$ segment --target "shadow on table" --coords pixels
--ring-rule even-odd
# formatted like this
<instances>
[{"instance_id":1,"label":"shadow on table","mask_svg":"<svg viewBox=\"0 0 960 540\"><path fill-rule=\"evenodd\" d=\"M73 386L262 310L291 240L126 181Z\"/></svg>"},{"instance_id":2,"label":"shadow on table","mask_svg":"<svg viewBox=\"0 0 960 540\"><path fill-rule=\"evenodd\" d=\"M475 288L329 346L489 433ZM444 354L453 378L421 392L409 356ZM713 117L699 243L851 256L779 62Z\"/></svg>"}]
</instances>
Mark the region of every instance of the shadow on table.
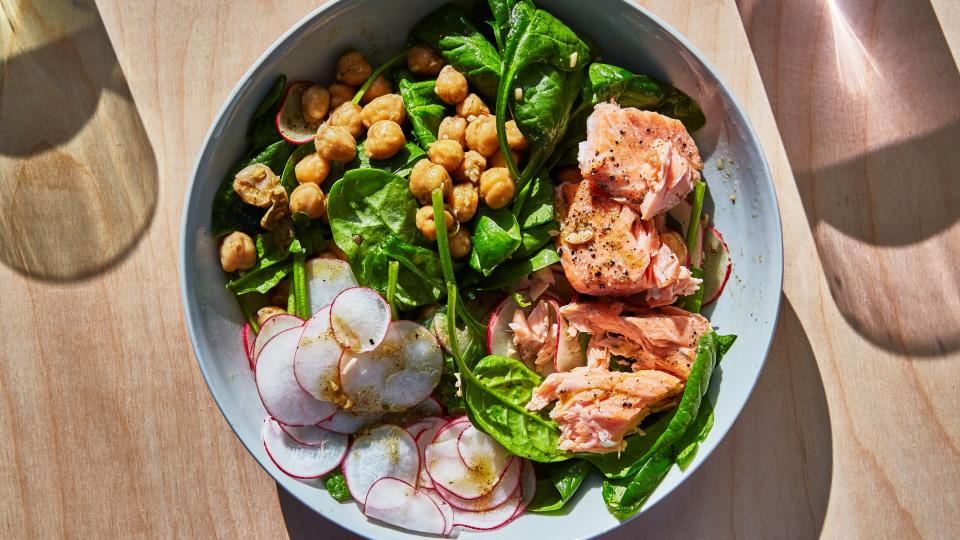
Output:
<instances>
[{"instance_id":1,"label":"shadow on table","mask_svg":"<svg viewBox=\"0 0 960 540\"><path fill-rule=\"evenodd\" d=\"M960 349L960 304L954 302L960 277L960 236L956 225L960 216L960 190L957 182L960 159L960 74L934 10L928 1L900 2L825 0L806 2L738 0L739 9L777 122L833 298L844 317L859 334L884 349L906 356L936 356ZM938 306L936 320L930 316L930 301Z\"/></svg>"},{"instance_id":2,"label":"shadow on table","mask_svg":"<svg viewBox=\"0 0 960 540\"><path fill-rule=\"evenodd\" d=\"M623 540L639 538L816 538L822 529L830 492L833 468L832 435L829 413L821 376L808 338L789 300L784 297L774 342L763 371L750 399L730 433L704 464L668 497L631 523L605 536L606 540Z\"/></svg>"},{"instance_id":3,"label":"shadow on table","mask_svg":"<svg viewBox=\"0 0 960 540\"><path fill-rule=\"evenodd\" d=\"M136 245L152 220L158 197L158 171L153 149L98 11L92 0L13 0L0 11L0 231L0 262L29 277L57 281L71 281L91 277L120 262Z\"/></svg>"},{"instance_id":4,"label":"shadow on table","mask_svg":"<svg viewBox=\"0 0 960 540\"><path fill-rule=\"evenodd\" d=\"M350 540L363 538L346 530L312 510L277 484L277 493L286 529L291 540L313 540L320 538L327 540Z\"/></svg>"}]
</instances>

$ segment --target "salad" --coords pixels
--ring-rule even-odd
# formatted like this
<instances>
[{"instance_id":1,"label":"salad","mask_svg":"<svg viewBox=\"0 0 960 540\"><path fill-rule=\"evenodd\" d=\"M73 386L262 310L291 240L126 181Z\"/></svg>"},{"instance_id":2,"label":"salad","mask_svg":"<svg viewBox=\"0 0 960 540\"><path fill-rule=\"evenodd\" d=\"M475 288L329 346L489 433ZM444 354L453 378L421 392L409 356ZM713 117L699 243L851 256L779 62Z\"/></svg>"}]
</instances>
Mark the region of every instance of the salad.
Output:
<instances>
[{"instance_id":1,"label":"salad","mask_svg":"<svg viewBox=\"0 0 960 540\"><path fill-rule=\"evenodd\" d=\"M212 233L220 238L220 261L246 320L241 337L266 415L261 436L268 455L282 472L324 489L339 502L355 501L369 518L414 531L449 536L455 529L492 530L527 512L553 513L570 503L587 474L602 475L602 496L611 513L623 520L637 512L674 464L685 468L712 427L712 405L705 397L714 370L736 337L717 334L700 310L718 299L731 270L729 250L703 210L707 191L702 159L692 135L707 122L696 101L669 84L602 61L592 42L528 0L492 0L468 13L449 4L428 15L411 30L407 47L374 68L358 50L342 54L329 81L288 81L281 75L249 121L249 152L224 179L212 207Z\"/></svg>"}]
</instances>

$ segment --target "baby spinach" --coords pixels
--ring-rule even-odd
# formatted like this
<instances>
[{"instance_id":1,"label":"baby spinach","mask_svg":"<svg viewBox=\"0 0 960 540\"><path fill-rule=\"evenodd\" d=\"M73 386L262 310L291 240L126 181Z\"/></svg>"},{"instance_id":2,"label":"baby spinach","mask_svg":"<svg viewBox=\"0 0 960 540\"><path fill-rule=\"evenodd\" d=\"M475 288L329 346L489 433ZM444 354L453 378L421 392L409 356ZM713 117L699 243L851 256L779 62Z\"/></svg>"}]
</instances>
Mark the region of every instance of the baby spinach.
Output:
<instances>
[{"instance_id":1,"label":"baby spinach","mask_svg":"<svg viewBox=\"0 0 960 540\"><path fill-rule=\"evenodd\" d=\"M520 227L525 230L540 226L552 222L555 218L555 190L553 182L544 167L531 181L528 200L517 216Z\"/></svg>"},{"instance_id":2,"label":"baby spinach","mask_svg":"<svg viewBox=\"0 0 960 540\"><path fill-rule=\"evenodd\" d=\"M496 96L500 75L500 57L496 49L473 24L467 15L452 5L446 5L425 17L413 30L411 34L412 39L422 41L441 54L445 60L463 74L479 93L492 97Z\"/></svg>"},{"instance_id":3,"label":"baby spinach","mask_svg":"<svg viewBox=\"0 0 960 540\"><path fill-rule=\"evenodd\" d=\"M227 283L228 288L238 295L242 295L255 292L263 294L267 292L275 286L285 277L291 272L292 266L289 262L270 265L266 267L253 269L242 276Z\"/></svg>"},{"instance_id":4,"label":"baby spinach","mask_svg":"<svg viewBox=\"0 0 960 540\"><path fill-rule=\"evenodd\" d=\"M358 168L358 167L379 169L396 174L403 177L407 177L415 164L418 161L426 156L426 152L418 145L412 142L407 142L393 157L381 160L371 159L364 154L363 147L364 143L360 143L357 149L357 158L351 163L350 168Z\"/></svg>"},{"instance_id":5,"label":"baby spinach","mask_svg":"<svg viewBox=\"0 0 960 540\"><path fill-rule=\"evenodd\" d=\"M486 278L481 280L476 286L476 290L494 290L508 286L538 270L559 262L560 258L553 246L545 246L527 259L514 261L501 265Z\"/></svg>"},{"instance_id":6,"label":"baby spinach","mask_svg":"<svg viewBox=\"0 0 960 540\"><path fill-rule=\"evenodd\" d=\"M447 110L446 106L436 95L434 91L435 81L431 80L417 82L409 71L399 69L394 76L412 127L413 134L422 148L428 148L436 139L440 123L446 115Z\"/></svg>"},{"instance_id":7,"label":"baby spinach","mask_svg":"<svg viewBox=\"0 0 960 540\"><path fill-rule=\"evenodd\" d=\"M296 164L304 158L316 151L313 141L300 145L291 153L284 166L280 178L280 183L290 195L299 184L296 178L295 171Z\"/></svg>"},{"instance_id":8,"label":"baby spinach","mask_svg":"<svg viewBox=\"0 0 960 540\"><path fill-rule=\"evenodd\" d=\"M464 414L466 411L465 404L462 396L457 395L457 386L456 369L453 358L445 355L443 369L440 381L434 391L433 396L441 402L448 416L456 416ZM443 317L443 313L438 312L438 316Z\"/></svg>"},{"instance_id":9,"label":"baby spinach","mask_svg":"<svg viewBox=\"0 0 960 540\"><path fill-rule=\"evenodd\" d=\"M352 499L348 489L342 469L338 468L322 477L324 485L329 495L338 502L345 502Z\"/></svg>"},{"instance_id":10,"label":"baby spinach","mask_svg":"<svg viewBox=\"0 0 960 540\"><path fill-rule=\"evenodd\" d=\"M475 221L473 236L473 248L470 258L470 267L479 272L488 275L502 262L506 260L521 244L521 232L515 216L509 209L503 208L494 210L484 205L480 210Z\"/></svg>"},{"instance_id":11,"label":"baby spinach","mask_svg":"<svg viewBox=\"0 0 960 540\"><path fill-rule=\"evenodd\" d=\"M691 214L688 222L690 225L687 232L686 245L688 253L692 253L697 246L697 240L698 236L702 236L699 230L701 226L701 216L705 193L706 185L704 181L698 181L695 185L692 193ZM701 286L692 294L686 297L682 301L682 307L688 311L698 313L702 307L703 293L703 287ZM701 266L691 267L691 273L694 278L703 279L702 260Z\"/></svg>"},{"instance_id":12,"label":"baby spinach","mask_svg":"<svg viewBox=\"0 0 960 540\"><path fill-rule=\"evenodd\" d=\"M419 205L410 193L406 179L383 170L362 168L348 171L330 190L328 206L331 230L336 244L347 256L359 282L386 294L389 262L396 259L401 265L395 296L398 309L404 310L435 302L443 293L439 261L435 253L423 245L427 242L415 227L415 215Z\"/></svg>"},{"instance_id":13,"label":"baby spinach","mask_svg":"<svg viewBox=\"0 0 960 540\"><path fill-rule=\"evenodd\" d=\"M686 469L692 461L695 456L700 444L706 439L713 426L714 418L714 409L709 400L704 400L695 422L677 446L679 449L676 460L681 469ZM736 340L736 335L719 335L717 339L718 352L717 365Z\"/></svg>"},{"instance_id":14,"label":"baby spinach","mask_svg":"<svg viewBox=\"0 0 960 540\"><path fill-rule=\"evenodd\" d=\"M286 77L282 74L276 80L268 93L258 106L253 115L248 130L248 139L251 147L255 152L266 147L282 139L281 138L275 124L275 117L278 111L286 85Z\"/></svg>"},{"instance_id":15,"label":"baby spinach","mask_svg":"<svg viewBox=\"0 0 960 540\"><path fill-rule=\"evenodd\" d=\"M559 231L559 224L555 221L551 221L539 226L528 229L522 231L521 238L521 244L510 258L517 260L522 260L528 258L548 243L553 240L554 235Z\"/></svg>"},{"instance_id":16,"label":"baby spinach","mask_svg":"<svg viewBox=\"0 0 960 540\"><path fill-rule=\"evenodd\" d=\"M373 70L370 75L357 91L351 101L354 105L359 105L364 95L378 78L388 70L393 65L407 56L407 49L404 49Z\"/></svg>"},{"instance_id":17,"label":"baby spinach","mask_svg":"<svg viewBox=\"0 0 960 540\"><path fill-rule=\"evenodd\" d=\"M493 29L497 45L500 50L503 50L509 30L509 20L511 12L518 0L488 0L489 7L494 19L489 23Z\"/></svg>"},{"instance_id":18,"label":"baby spinach","mask_svg":"<svg viewBox=\"0 0 960 540\"><path fill-rule=\"evenodd\" d=\"M224 177L214 199L211 218L212 223L211 232L214 238L233 231L242 231L252 235L260 229L260 222L265 210L245 204L236 193L233 188L234 176L245 167L255 163L262 163L270 167L272 171L281 171L293 150L295 146L281 139L258 152L252 153L240 161Z\"/></svg>"},{"instance_id":19,"label":"baby spinach","mask_svg":"<svg viewBox=\"0 0 960 540\"><path fill-rule=\"evenodd\" d=\"M541 463L536 465L536 469L538 481L535 496L526 509L532 512L542 513L558 510L565 506L576 492L591 469L590 464L581 460L574 459L563 462L545 464Z\"/></svg>"}]
</instances>

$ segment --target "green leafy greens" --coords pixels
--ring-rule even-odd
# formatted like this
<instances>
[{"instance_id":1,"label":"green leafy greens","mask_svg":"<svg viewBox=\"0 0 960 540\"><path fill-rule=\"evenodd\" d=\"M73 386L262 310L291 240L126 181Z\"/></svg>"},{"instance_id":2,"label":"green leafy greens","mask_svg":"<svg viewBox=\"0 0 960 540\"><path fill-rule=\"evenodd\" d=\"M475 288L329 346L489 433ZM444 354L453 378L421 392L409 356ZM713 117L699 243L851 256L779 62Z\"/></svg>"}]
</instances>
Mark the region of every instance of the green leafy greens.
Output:
<instances>
[{"instance_id":1,"label":"green leafy greens","mask_svg":"<svg viewBox=\"0 0 960 540\"><path fill-rule=\"evenodd\" d=\"M411 35L416 40L422 41L441 54L445 60L463 74L478 92L487 96L496 97L500 75L500 57L496 49L484 36L463 12L451 5L446 5L428 15L414 29Z\"/></svg>"}]
</instances>

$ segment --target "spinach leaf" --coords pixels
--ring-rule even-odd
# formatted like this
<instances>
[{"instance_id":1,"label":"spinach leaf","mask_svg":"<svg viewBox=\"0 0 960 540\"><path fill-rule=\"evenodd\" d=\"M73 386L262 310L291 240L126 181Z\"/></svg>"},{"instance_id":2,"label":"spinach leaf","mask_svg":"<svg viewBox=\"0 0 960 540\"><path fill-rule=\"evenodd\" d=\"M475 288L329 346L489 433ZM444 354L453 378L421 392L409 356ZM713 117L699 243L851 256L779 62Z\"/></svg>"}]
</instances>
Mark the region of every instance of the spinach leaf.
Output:
<instances>
[{"instance_id":1,"label":"spinach leaf","mask_svg":"<svg viewBox=\"0 0 960 540\"><path fill-rule=\"evenodd\" d=\"M323 481L328 494L334 499L339 502L345 502L352 499L346 484L345 478L341 468L339 468L323 476Z\"/></svg>"},{"instance_id":2,"label":"spinach leaf","mask_svg":"<svg viewBox=\"0 0 960 540\"><path fill-rule=\"evenodd\" d=\"M559 231L559 224L553 221L536 227L522 231L520 247L513 253L512 259L520 260L528 258L548 243L553 240L553 235Z\"/></svg>"},{"instance_id":3,"label":"spinach leaf","mask_svg":"<svg viewBox=\"0 0 960 540\"><path fill-rule=\"evenodd\" d=\"M474 222L473 247L470 259L470 266L475 270L487 276L495 269L497 265L506 260L521 244L521 234L520 227L514 214L508 208L492 209L483 204Z\"/></svg>"},{"instance_id":4,"label":"spinach leaf","mask_svg":"<svg viewBox=\"0 0 960 540\"><path fill-rule=\"evenodd\" d=\"M504 48L507 36L510 26L509 20L511 11L518 0L488 0L489 7L494 17L490 23L493 29L498 48L502 51Z\"/></svg>"},{"instance_id":5,"label":"spinach leaf","mask_svg":"<svg viewBox=\"0 0 960 540\"><path fill-rule=\"evenodd\" d=\"M534 498L528 506L527 510L540 513L558 510L564 506L575 493L590 470L590 464L584 461L574 459L563 462L546 464L537 464L536 469L538 481Z\"/></svg>"},{"instance_id":6,"label":"spinach leaf","mask_svg":"<svg viewBox=\"0 0 960 540\"><path fill-rule=\"evenodd\" d=\"M275 120L286 85L286 77L282 74L276 80L268 93L258 106L251 119L248 129L248 139L251 147L254 151L258 151L282 139L276 129Z\"/></svg>"},{"instance_id":7,"label":"spinach leaf","mask_svg":"<svg viewBox=\"0 0 960 540\"><path fill-rule=\"evenodd\" d=\"M694 422L699 412L702 399L706 392L717 361L718 353L718 335L712 331L700 339L694 364L686 383L686 387L680 402L663 434L658 438L645 455L647 459L637 469L635 474L622 479L604 479L602 494L609 509L619 519L625 519L638 511L674 463L676 452L675 447Z\"/></svg>"},{"instance_id":8,"label":"spinach leaf","mask_svg":"<svg viewBox=\"0 0 960 540\"><path fill-rule=\"evenodd\" d=\"M316 151L313 141L300 145L291 153L284 166L280 178L280 183L290 195L299 184L296 178L295 169L297 163L307 156Z\"/></svg>"},{"instance_id":9,"label":"spinach leaf","mask_svg":"<svg viewBox=\"0 0 960 540\"><path fill-rule=\"evenodd\" d=\"M255 163L262 163L268 166L273 171L281 171L295 146L281 139L259 152L249 155L236 164L234 168L225 175L215 196L212 208L212 235L216 237L235 231L242 231L252 235L260 230L260 222L265 210L244 203L232 188L235 175L245 167Z\"/></svg>"},{"instance_id":10,"label":"spinach leaf","mask_svg":"<svg viewBox=\"0 0 960 540\"><path fill-rule=\"evenodd\" d=\"M690 225L687 232L686 243L688 253L693 253L697 246L697 240L701 223L700 219L704 200L706 183L702 181L697 181L692 194L691 214L688 222ZM702 306L703 294L703 287L701 286L692 294L683 299L683 308L690 312L699 313ZM700 266L691 267L691 273L694 278L703 279L702 261Z\"/></svg>"},{"instance_id":11,"label":"spinach leaf","mask_svg":"<svg viewBox=\"0 0 960 540\"><path fill-rule=\"evenodd\" d=\"M463 397L457 395L458 389L457 385L456 370L452 357L444 355L444 360L443 369L440 381L432 394L443 406L448 416L457 416L466 413L465 403ZM444 317L441 312L437 316Z\"/></svg>"},{"instance_id":12,"label":"spinach leaf","mask_svg":"<svg viewBox=\"0 0 960 540\"><path fill-rule=\"evenodd\" d=\"M248 294L253 292L262 293L266 293L275 286L285 277L291 272L291 263L285 262L251 270L240 277L227 283L227 287L238 295Z\"/></svg>"},{"instance_id":13,"label":"spinach leaf","mask_svg":"<svg viewBox=\"0 0 960 540\"><path fill-rule=\"evenodd\" d=\"M364 142L357 146L357 157L349 168L372 168L379 169L396 174L402 177L408 177L415 163L426 156L426 152L418 145L409 141L393 157L382 160L370 159L363 151Z\"/></svg>"},{"instance_id":14,"label":"spinach leaf","mask_svg":"<svg viewBox=\"0 0 960 540\"><path fill-rule=\"evenodd\" d=\"M531 181L531 186L528 200L522 209L517 215L517 219L522 229L526 230L552 222L555 218L555 190L553 181L544 167Z\"/></svg>"},{"instance_id":15,"label":"spinach leaf","mask_svg":"<svg viewBox=\"0 0 960 540\"><path fill-rule=\"evenodd\" d=\"M627 446L622 452L605 454L581 454L580 457L590 462L608 478L614 479L625 478L634 474L651 455L650 450L667 428L674 415L672 411L658 417L653 423L643 429L643 433L637 433L626 438Z\"/></svg>"},{"instance_id":16,"label":"spinach leaf","mask_svg":"<svg viewBox=\"0 0 960 540\"><path fill-rule=\"evenodd\" d=\"M535 271L559 262L560 258L553 246L546 246L527 259L509 262L500 266L485 279L481 280L475 288L479 290L494 290L508 286L525 277Z\"/></svg>"},{"instance_id":17,"label":"spinach leaf","mask_svg":"<svg viewBox=\"0 0 960 540\"><path fill-rule=\"evenodd\" d=\"M694 423L683 436L682 440L678 442L678 446L679 450L676 457L676 461L679 467L684 471L689 465L695 456L700 444L704 441L713 427L714 419L714 410L712 405L709 400L704 399L699 412Z\"/></svg>"},{"instance_id":18,"label":"spinach leaf","mask_svg":"<svg viewBox=\"0 0 960 540\"><path fill-rule=\"evenodd\" d=\"M468 414L472 423L495 439L513 454L538 462L554 462L569 459L570 455L558 448L560 431L554 422L538 413L525 410L526 403L533 390L541 383L541 377L517 360L498 356L487 356L480 361L472 372L464 365L458 365Z\"/></svg>"},{"instance_id":19,"label":"spinach leaf","mask_svg":"<svg viewBox=\"0 0 960 540\"><path fill-rule=\"evenodd\" d=\"M446 5L428 15L412 30L411 38L424 42L443 56L445 60L463 74L477 91L487 96L496 96L500 75L500 58L496 49L471 22L467 15L452 5Z\"/></svg>"},{"instance_id":20,"label":"spinach leaf","mask_svg":"<svg viewBox=\"0 0 960 540\"><path fill-rule=\"evenodd\" d=\"M415 227L415 215L419 205L410 193L406 180L392 173L378 169L359 168L349 171L332 186L329 195L329 218L334 241L347 256L359 282L386 294L388 282L388 269L390 260L396 260L401 264L395 296L398 309L409 309L434 302L443 294L440 265L437 255L423 245L427 242Z\"/></svg>"},{"instance_id":21,"label":"spinach leaf","mask_svg":"<svg viewBox=\"0 0 960 540\"><path fill-rule=\"evenodd\" d=\"M291 215L295 238L294 242L299 243L304 254L308 257L316 256L325 251L327 242L324 232L324 227L321 222L315 220L311 220L308 215L302 212L297 212Z\"/></svg>"},{"instance_id":22,"label":"spinach leaf","mask_svg":"<svg viewBox=\"0 0 960 540\"><path fill-rule=\"evenodd\" d=\"M600 63L592 63L589 69L587 79L584 85L584 100L594 105L615 98L620 106L654 111L681 121L690 133L703 127L706 121L705 116L696 101L680 90L666 83L645 75L636 75L625 69L612 65Z\"/></svg>"},{"instance_id":23,"label":"spinach leaf","mask_svg":"<svg viewBox=\"0 0 960 540\"><path fill-rule=\"evenodd\" d=\"M412 74L405 70L397 70L395 77L399 92L403 100L412 128L413 134L422 148L428 148L436 139L440 123L446 115L447 110L446 106L436 95L434 91L435 81L431 80L416 82Z\"/></svg>"}]
</instances>

